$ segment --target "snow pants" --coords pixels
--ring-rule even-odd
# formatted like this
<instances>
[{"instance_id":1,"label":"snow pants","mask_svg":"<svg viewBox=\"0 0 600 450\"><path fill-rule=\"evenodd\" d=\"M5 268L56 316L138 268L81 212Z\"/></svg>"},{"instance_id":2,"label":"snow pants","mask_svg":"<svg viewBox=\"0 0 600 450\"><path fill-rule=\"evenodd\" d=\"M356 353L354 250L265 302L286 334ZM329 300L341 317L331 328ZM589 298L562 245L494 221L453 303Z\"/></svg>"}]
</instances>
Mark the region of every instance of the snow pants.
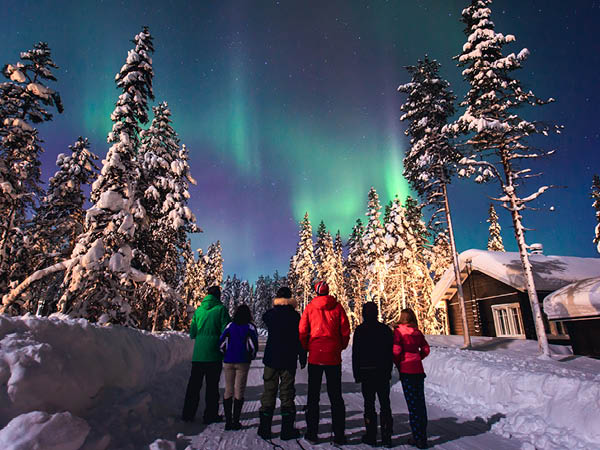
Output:
<instances>
[{"instance_id":1,"label":"snow pants","mask_svg":"<svg viewBox=\"0 0 600 450\"><path fill-rule=\"evenodd\" d=\"M308 392L306 417L307 427L307 434L314 435L318 434L320 392L323 373L326 377L327 391L331 406L333 432L336 437L340 437L344 435L345 429L345 404L342 396L341 365L322 365L308 364Z\"/></svg>"},{"instance_id":2,"label":"snow pants","mask_svg":"<svg viewBox=\"0 0 600 450\"><path fill-rule=\"evenodd\" d=\"M224 400L233 397L238 400L243 400L250 366L250 363L224 363L223 368L225 380L225 385Z\"/></svg>"},{"instance_id":3,"label":"snow pants","mask_svg":"<svg viewBox=\"0 0 600 450\"><path fill-rule=\"evenodd\" d=\"M376 415L375 401L377 396L379 401L380 411L380 418L382 429L391 428L392 420L392 414L390 402L390 381L388 377L375 373L365 375L364 371L361 375L361 387L364 403L364 414L367 419L375 421Z\"/></svg>"},{"instance_id":4,"label":"snow pants","mask_svg":"<svg viewBox=\"0 0 600 450\"><path fill-rule=\"evenodd\" d=\"M426 443L427 439L427 412L424 393L424 382L425 374L408 374L400 373L400 378L409 412L409 419L413 437L417 443Z\"/></svg>"},{"instance_id":5,"label":"snow pants","mask_svg":"<svg viewBox=\"0 0 600 450\"><path fill-rule=\"evenodd\" d=\"M191 374L188 382L182 416L182 420L193 420L197 412L203 380L206 379L205 408L203 417L205 422L214 420L218 415L219 399L219 381L222 369L222 362L194 362L192 364Z\"/></svg>"},{"instance_id":6,"label":"snow pants","mask_svg":"<svg viewBox=\"0 0 600 450\"><path fill-rule=\"evenodd\" d=\"M263 375L264 387L261 402L260 412L272 414L275 408L278 390L281 403L281 410L282 414L296 412L295 401L295 369L276 369L265 366Z\"/></svg>"}]
</instances>

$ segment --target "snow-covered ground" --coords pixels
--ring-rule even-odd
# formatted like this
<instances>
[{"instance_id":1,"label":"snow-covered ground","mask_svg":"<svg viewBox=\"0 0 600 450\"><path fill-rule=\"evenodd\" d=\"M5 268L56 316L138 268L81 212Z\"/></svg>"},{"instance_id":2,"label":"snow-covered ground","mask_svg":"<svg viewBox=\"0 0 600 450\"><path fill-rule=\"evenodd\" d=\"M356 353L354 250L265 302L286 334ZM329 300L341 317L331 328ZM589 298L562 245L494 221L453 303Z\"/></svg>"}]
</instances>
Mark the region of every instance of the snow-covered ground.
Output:
<instances>
[{"instance_id":1,"label":"snow-covered ground","mask_svg":"<svg viewBox=\"0 0 600 450\"><path fill-rule=\"evenodd\" d=\"M181 423L179 417L190 367L192 342L182 333L151 334L121 327L99 327L80 320L0 317L0 428L0 449L26 449L30 448L88 450L152 448L157 449L269 449L273 446L256 436L257 411L262 390L262 363L258 359L251 367L242 419L245 428L237 432L224 432L222 424L202 425L199 420L191 424ZM541 361L531 356L537 350L534 342L475 339L477 351L458 350L462 338L431 336L432 354L426 361L430 443L436 449L499 449L536 448L592 448L599 441L598 394L600 361L563 355L562 361ZM344 354L343 388L347 411L347 433L352 449L370 448L359 443L363 428L361 387L351 378L348 349ZM394 442L398 449L410 432L407 410L400 385L396 384L392 391L394 419ZM306 403L307 383L306 369L297 373L298 428L306 427L301 405ZM329 448L330 410L323 386L320 432L323 443L316 447ZM310 448L304 440L285 442L275 438L273 442L285 449ZM274 419L274 432L278 435L281 419ZM202 403L197 417L201 417Z\"/></svg>"}]
</instances>

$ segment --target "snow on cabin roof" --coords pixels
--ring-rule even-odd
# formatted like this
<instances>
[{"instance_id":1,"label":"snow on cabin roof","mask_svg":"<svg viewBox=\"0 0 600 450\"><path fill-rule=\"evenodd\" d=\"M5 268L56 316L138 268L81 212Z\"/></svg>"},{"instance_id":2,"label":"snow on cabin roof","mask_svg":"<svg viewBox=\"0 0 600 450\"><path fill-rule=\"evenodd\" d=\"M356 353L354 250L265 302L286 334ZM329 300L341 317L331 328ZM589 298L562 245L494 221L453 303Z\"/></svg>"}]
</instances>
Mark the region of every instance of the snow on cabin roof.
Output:
<instances>
[{"instance_id":1,"label":"snow on cabin roof","mask_svg":"<svg viewBox=\"0 0 600 450\"><path fill-rule=\"evenodd\" d=\"M600 315L600 277L596 277L578 281L568 285L554 292L545 298L543 304L544 311L547 315L549 319L559 319L576 318Z\"/></svg>"},{"instance_id":2,"label":"snow on cabin roof","mask_svg":"<svg viewBox=\"0 0 600 450\"><path fill-rule=\"evenodd\" d=\"M528 255L533 269L535 286L537 291L554 291L579 280L600 276L600 258L587 258L564 256L542 255ZM467 276L467 262L470 262L470 271L479 271L508 285L522 292L526 291L525 278L523 274L519 252L500 252L471 249L463 252L459 255L459 264L463 283ZM432 305L441 306L441 301L450 299L456 291L454 272L451 266L436 284L432 293Z\"/></svg>"}]
</instances>

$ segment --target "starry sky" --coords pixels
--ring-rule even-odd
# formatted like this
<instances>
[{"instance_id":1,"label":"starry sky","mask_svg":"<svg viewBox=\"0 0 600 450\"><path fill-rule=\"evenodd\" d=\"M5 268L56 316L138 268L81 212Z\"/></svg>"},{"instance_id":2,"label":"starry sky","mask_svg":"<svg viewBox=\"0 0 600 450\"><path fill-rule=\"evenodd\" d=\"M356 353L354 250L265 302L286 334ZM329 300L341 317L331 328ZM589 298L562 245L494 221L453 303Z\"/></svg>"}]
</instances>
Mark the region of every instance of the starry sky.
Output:
<instances>
[{"instance_id":1,"label":"starry sky","mask_svg":"<svg viewBox=\"0 0 600 450\"><path fill-rule=\"evenodd\" d=\"M314 229L322 219L333 234L339 229L346 239L356 219L365 215L368 189L374 185L384 203L398 194L402 199L411 192L402 175L402 158L408 142L399 119L403 96L396 92L397 86L409 80L405 68L426 54L442 63L442 73L460 99L468 89L452 57L460 53L465 38L459 13L469 2L453 0L367 1L360 0L254 1L52 1L4 0L0 43L0 64L17 62L18 54L40 40L48 42L58 65L56 88L62 96L66 112L39 128L46 151L42 157L44 181L55 171L55 160L80 134L89 138L94 152L104 157L112 110L119 94L113 80L132 45L130 39L146 24L155 38L154 85L156 100L169 102L176 130L190 151L192 172L199 183L191 188L191 206L204 232L191 238L195 249L222 240L225 272L253 280L260 274L285 273L297 242L298 222L308 210ZM593 173L600 173L600 39L596 31L600 18L600 0L568 2L560 0L497 0L491 5L497 31L517 36L509 51L527 47L532 53L519 75L524 84L542 98L555 97L555 103L528 113L528 118L564 124L564 133L542 140L543 147L557 150L556 155L533 166L545 174L525 189L534 190L539 183L557 185L537 203L538 210L524 212L528 242L542 242L546 254L597 256L592 240L595 221L589 193ZM488 197L497 193L496 188L458 179L449 189L459 250L486 247ZM499 211L506 249L516 250L508 212Z\"/></svg>"}]
</instances>

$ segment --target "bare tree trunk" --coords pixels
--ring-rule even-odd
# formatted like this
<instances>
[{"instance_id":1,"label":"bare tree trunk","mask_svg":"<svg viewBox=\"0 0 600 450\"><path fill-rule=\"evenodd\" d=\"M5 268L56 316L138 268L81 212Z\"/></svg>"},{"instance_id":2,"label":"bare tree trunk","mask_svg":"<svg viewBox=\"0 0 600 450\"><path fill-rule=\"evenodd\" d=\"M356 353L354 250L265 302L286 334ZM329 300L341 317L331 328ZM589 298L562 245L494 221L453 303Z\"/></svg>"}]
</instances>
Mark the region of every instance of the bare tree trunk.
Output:
<instances>
[{"instance_id":1,"label":"bare tree trunk","mask_svg":"<svg viewBox=\"0 0 600 450\"><path fill-rule=\"evenodd\" d=\"M444 205L448 228L451 249L453 261L453 265L458 296L463 328L464 344L462 349L468 349L472 347L470 333L468 326L464 296L461 280L458 256L455 244L452 224L447 192L446 183L442 182L443 195L444 199Z\"/></svg>"},{"instance_id":2,"label":"bare tree trunk","mask_svg":"<svg viewBox=\"0 0 600 450\"><path fill-rule=\"evenodd\" d=\"M524 232L521 221L521 217L517 208L514 194L510 196L511 209L511 213L522 266L525 277L528 295L534 320L540 354L544 357L550 358L550 351L543 320L542 313L534 282L532 269L527 251L527 246L524 237Z\"/></svg>"}]
</instances>

